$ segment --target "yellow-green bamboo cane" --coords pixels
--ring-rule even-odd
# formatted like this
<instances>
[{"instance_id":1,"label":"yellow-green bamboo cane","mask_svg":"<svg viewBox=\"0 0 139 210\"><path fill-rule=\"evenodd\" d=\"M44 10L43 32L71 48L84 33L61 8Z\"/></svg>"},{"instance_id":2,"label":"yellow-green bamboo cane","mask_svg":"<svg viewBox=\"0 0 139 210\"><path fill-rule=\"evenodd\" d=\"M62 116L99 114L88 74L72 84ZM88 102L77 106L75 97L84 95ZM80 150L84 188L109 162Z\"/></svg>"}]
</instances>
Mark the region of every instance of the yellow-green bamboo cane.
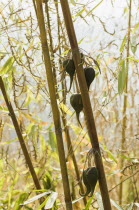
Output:
<instances>
[{"instance_id":1,"label":"yellow-green bamboo cane","mask_svg":"<svg viewBox=\"0 0 139 210\"><path fill-rule=\"evenodd\" d=\"M60 115L56 99L56 94L54 80L53 76L51 63L48 46L45 27L43 10L42 5L42 1L40 0L36 0L37 15L39 28L40 30L40 35L44 60L46 71L47 78L49 90L51 104L53 116L54 123L56 136L58 149L60 163L62 178L63 185L65 198L66 208L67 210L71 210L72 209L72 205L70 192L68 176L66 162L64 149L62 133L60 118Z\"/></svg>"}]
</instances>

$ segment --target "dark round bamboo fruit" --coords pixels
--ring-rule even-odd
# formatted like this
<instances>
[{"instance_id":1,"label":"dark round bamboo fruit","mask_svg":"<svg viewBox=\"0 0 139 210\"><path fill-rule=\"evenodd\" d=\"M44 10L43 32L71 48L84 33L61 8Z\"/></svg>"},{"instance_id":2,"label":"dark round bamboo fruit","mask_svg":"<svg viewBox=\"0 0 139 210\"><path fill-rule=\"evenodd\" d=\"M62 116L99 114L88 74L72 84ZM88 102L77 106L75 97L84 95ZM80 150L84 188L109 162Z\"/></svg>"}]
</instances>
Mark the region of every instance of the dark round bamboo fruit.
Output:
<instances>
[{"instance_id":1,"label":"dark round bamboo fruit","mask_svg":"<svg viewBox=\"0 0 139 210\"><path fill-rule=\"evenodd\" d=\"M88 182L86 174L87 174L87 172L90 168L85 169L87 170L83 170L82 179L83 177L83 182L86 188L86 191L83 195L79 190L79 194L82 196L86 196L91 192L91 188Z\"/></svg>"},{"instance_id":2,"label":"dark round bamboo fruit","mask_svg":"<svg viewBox=\"0 0 139 210\"><path fill-rule=\"evenodd\" d=\"M74 73L75 73L75 67L73 59L67 59L63 61L63 67L65 71L69 74L70 78L70 83L69 92L70 90L72 85Z\"/></svg>"},{"instance_id":3,"label":"dark round bamboo fruit","mask_svg":"<svg viewBox=\"0 0 139 210\"><path fill-rule=\"evenodd\" d=\"M83 194L80 193L81 196L87 196L87 194L89 198L90 197L93 195L95 188L96 185L98 180L98 171L96 167L91 167L87 168L87 169L83 171L83 182L86 187L86 192L87 193ZM91 193L90 195L88 194Z\"/></svg>"},{"instance_id":4,"label":"dark round bamboo fruit","mask_svg":"<svg viewBox=\"0 0 139 210\"><path fill-rule=\"evenodd\" d=\"M79 115L82 110L83 110L83 106L81 94L79 93L75 93L77 94L72 94L70 98L70 101L71 105L73 108L75 110L77 119L80 126L82 127L82 126L79 119Z\"/></svg>"},{"instance_id":5,"label":"dark round bamboo fruit","mask_svg":"<svg viewBox=\"0 0 139 210\"><path fill-rule=\"evenodd\" d=\"M84 68L85 77L88 89L89 91L89 88L95 77L95 72L93 68L91 67L88 67Z\"/></svg>"}]
</instances>

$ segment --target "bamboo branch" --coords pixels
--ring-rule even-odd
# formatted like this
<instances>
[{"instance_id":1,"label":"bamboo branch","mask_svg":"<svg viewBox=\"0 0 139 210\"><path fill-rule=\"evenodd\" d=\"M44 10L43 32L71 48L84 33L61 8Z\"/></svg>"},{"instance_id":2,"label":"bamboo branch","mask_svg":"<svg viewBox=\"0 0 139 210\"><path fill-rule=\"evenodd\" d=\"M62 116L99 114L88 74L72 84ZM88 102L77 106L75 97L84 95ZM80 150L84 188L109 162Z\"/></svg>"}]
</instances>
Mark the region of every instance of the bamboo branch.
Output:
<instances>
[{"instance_id":1,"label":"bamboo branch","mask_svg":"<svg viewBox=\"0 0 139 210\"><path fill-rule=\"evenodd\" d=\"M84 109L88 132L92 146L94 152L95 162L97 168L99 172L99 183L103 202L104 208L106 210L111 210L111 206L108 191L105 175L101 156L98 139L92 110L89 96L84 74L79 50L75 33L72 20L68 2L67 0L60 0L64 17L66 27L71 47L75 64L78 79L82 97Z\"/></svg>"},{"instance_id":2,"label":"bamboo branch","mask_svg":"<svg viewBox=\"0 0 139 210\"><path fill-rule=\"evenodd\" d=\"M47 78L49 90L51 104L53 116L54 123L56 136L58 149L60 163L62 178L63 185L65 198L66 208L68 210L72 210L72 205L70 192L68 176L66 162L64 148L63 141L61 124L60 119L60 115L56 99L56 93L53 75L52 70L51 62L49 52L46 34L46 32L44 20L44 16L43 11L42 4L41 0L36 0L37 9L38 23L40 31L40 35L44 60L46 71Z\"/></svg>"},{"instance_id":3,"label":"bamboo branch","mask_svg":"<svg viewBox=\"0 0 139 210\"><path fill-rule=\"evenodd\" d=\"M26 146L21 132L20 129L17 119L15 114L11 103L8 99L7 93L6 92L3 81L1 75L0 78L0 87L4 98L10 114L11 118L17 134L20 144L22 150L27 164L28 166L32 177L37 190L40 190L41 188L40 184L35 171L30 158L28 151Z\"/></svg>"}]
</instances>

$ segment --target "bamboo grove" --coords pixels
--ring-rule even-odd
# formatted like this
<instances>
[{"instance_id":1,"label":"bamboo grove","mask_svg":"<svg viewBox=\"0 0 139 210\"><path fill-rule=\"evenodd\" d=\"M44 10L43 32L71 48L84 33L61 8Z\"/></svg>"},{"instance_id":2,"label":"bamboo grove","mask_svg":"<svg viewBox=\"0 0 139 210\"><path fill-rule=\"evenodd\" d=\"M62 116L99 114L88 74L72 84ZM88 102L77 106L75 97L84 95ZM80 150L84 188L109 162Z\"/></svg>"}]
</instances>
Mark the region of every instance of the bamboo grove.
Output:
<instances>
[{"instance_id":1,"label":"bamboo grove","mask_svg":"<svg viewBox=\"0 0 139 210\"><path fill-rule=\"evenodd\" d=\"M138 150L139 142L139 122L138 117L139 111L138 107L139 95L138 79L139 75L138 64L139 60L138 55L138 36L139 28L137 8L138 3L131 0L122 4L119 10L118 2L111 1L109 6L113 12L114 16L109 16L105 11L108 5L105 0L92 2L69 0L34 0L25 2L19 1L18 6L14 2L2 3L1 15L0 88L0 168L1 179L0 190L0 209L24 209L103 209L107 210L116 209L139 209L139 184L137 179L139 171L139 154ZM103 17L101 9L105 12ZM117 15L120 9L120 17ZM104 15L108 15L108 19L106 19Z\"/></svg>"}]
</instances>

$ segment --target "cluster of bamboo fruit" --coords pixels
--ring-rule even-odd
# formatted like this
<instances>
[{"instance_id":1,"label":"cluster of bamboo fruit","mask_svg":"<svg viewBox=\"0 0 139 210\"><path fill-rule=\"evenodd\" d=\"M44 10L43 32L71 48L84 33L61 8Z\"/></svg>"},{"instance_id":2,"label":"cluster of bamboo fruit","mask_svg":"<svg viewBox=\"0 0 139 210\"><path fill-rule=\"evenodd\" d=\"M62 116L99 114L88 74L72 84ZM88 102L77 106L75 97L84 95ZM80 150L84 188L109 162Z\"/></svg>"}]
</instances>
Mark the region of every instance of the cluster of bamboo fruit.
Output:
<instances>
[{"instance_id":1,"label":"cluster of bamboo fruit","mask_svg":"<svg viewBox=\"0 0 139 210\"><path fill-rule=\"evenodd\" d=\"M75 111L76 113L77 119L80 126L82 127L82 126L79 119L79 115L80 113L83 109L83 105L82 98L80 93L75 93L71 95L70 100L71 105ZM64 70L69 74L70 78L70 85L69 92L70 90L72 85L73 79L75 72L75 65L73 59L66 59L65 61L64 59L63 66ZM90 86L93 81L95 77L95 70L91 67L86 67L85 69L84 67L84 72L87 85L89 91Z\"/></svg>"}]
</instances>

